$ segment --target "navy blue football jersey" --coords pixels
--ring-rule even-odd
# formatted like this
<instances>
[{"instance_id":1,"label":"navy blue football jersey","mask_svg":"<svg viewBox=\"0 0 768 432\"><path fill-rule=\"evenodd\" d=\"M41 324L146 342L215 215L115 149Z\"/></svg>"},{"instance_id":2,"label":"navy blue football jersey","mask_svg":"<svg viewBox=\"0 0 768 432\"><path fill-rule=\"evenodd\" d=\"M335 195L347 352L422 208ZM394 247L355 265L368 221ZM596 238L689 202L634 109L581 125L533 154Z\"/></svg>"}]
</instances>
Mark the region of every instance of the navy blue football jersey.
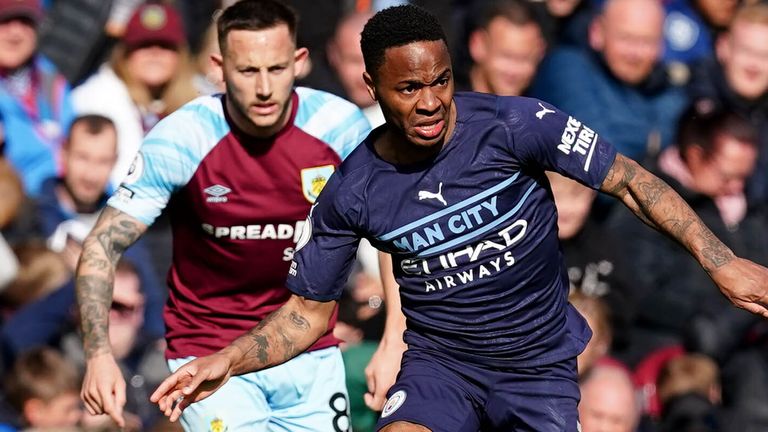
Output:
<instances>
[{"instance_id":1,"label":"navy blue football jersey","mask_svg":"<svg viewBox=\"0 0 768 432\"><path fill-rule=\"evenodd\" d=\"M569 284L557 233L557 212L544 171L556 171L595 189L600 186L615 158L616 150L580 121L539 100L520 97L504 97L475 93L457 93L454 98L458 114L454 132L434 159L402 167L379 158L372 143L384 131L383 126L373 132L341 165L316 201L289 272L287 285L292 292L317 301L338 300L355 257L359 237L367 238L376 248L391 254L408 328L404 337L409 346L439 350L463 360L495 367L528 367L556 362L579 354L592 334L583 319L567 302Z\"/></svg>"}]
</instances>

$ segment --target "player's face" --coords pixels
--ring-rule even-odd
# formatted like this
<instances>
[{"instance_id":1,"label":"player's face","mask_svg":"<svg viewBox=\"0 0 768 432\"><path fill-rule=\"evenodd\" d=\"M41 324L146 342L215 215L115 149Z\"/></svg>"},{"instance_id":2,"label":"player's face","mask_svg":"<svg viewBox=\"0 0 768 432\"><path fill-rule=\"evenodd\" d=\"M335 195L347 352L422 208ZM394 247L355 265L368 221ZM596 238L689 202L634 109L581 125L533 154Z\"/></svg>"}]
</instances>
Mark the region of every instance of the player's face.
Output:
<instances>
[{"instance_id":1,"label":"player's face","mask_svg":"<svg viewBox=\"0 0 768 432\"><path fill-rule=\"evenodd\" d=\"M274 135L285 125L289 117L292 91L295 78L302 72L308 53L305 48L297 49L287 25L281 24L276 26L258 31L244 30L233 30L228 33L226 46L221 58L214 55L213 59L221 68L227 91L227 110L237 125L251 135L265 137Z\"/></svg>"},{"instance_id":2,"label":"player's face","mask_svg":"<svg viewBox=\"0 0 768 432\"><path fill-rule=\"evenodd\" d=\"M451 126L454 86L450 58L446 44L442 41L421 41L398 47L388 48L385 53L384 62L376 72L375 83L368 79L369 91L379 101L388 125L401 133L409 143L423 147L430 147L443 142Z\"/></svg>"},{"instance_id":3,"label":"player's face","mask_svg":"<svg viewBox=\"0 0 768 432\"><path fill-rule=\"evenodd\" d=\"M0 69L12 70L18 68L31 58L36 48L37 42L37 36L35 28L30 20L18 18L0 22Z\"/></svg>"},{"instance_id":4,"label":"player's face","mask_svg":"<svg viewBox=\"0 0 768 432\"><path fill-rule=\"evenodd\" d=\"M66 149L62 151L65 172L64 179L65 185L76 202L83 205L94 205L105 192L109 177L116 160L116 149L117 141L115 129L106 128L100 133L95 135L87 133L83 124L75 124L71 131L68 145Z\"/></svg>"},{"instance_id":5,"label":"player's face","mask_svg":"<svg viewBox=\"0 0 768 432\"><path fill-rule=\"evenodd\" d=\"M768 92L768 46L764 41L768 40L768 25L757 23L737 21L732 27L729 35L725 36L718 40L717 47L718 57L723 66L727 81L737 94L747 99L752 100L758 99Z\"/></svg>"},{"instance_id":6,"label":"player's face","mask_svg":"<svg viewBox=\"0 0 768 432\"><path fill-rule=\"evenodd\" d=\"M519 96L527 89L535 73L544 53L545 44L538 26L531 23L519 26L504 18L499 17L491 21L487 30L478 30L473 36L470 45L470 51L477 66L478 78L485 88L473 88L477 91L482 91L505 96ZM473 78L473 85L477 82Z\"/></svg>"}]
</instances>

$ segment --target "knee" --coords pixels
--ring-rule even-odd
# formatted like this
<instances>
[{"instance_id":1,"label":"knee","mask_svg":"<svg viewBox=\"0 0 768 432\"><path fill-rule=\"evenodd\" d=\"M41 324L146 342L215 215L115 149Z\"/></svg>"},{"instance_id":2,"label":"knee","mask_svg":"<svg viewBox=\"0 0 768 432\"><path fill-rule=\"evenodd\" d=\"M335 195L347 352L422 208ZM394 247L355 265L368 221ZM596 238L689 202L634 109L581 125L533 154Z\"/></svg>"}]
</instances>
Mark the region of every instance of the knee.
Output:
<instances>
[{"instance_id":1,"label":"knee","mask_svg":"<svg viewBox=\"0 0 768 432\"><path fill-rule=\"evenodd\" d=\"M386 426L379 431L382 432L432 432L430 429L424 426L408 422L402 421L396 421Z\"/></svg>"}]
</instances>

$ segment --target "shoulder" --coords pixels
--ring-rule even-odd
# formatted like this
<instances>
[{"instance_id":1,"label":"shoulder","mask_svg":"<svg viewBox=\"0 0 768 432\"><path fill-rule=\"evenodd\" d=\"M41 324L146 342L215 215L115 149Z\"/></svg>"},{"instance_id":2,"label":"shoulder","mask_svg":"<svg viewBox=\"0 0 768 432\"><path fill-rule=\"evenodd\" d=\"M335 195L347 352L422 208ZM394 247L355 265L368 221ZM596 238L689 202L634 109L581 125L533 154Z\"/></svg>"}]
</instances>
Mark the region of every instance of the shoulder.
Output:
<instances>
[{"instance_id":1,"label":"shoulder","mask_svg":"<svg viewBox=\"0 0 768 432\"><path fill-rule=\"evenodd\" d=\"M458 121L469 122L497 120L505 124L516 123L527 118L535 116L538 111L552 108L549 104L545 104L540 100L535 98L519 96L499 96L487 94L469 92L467 93L458 93L456 99L459 107L460 117Z\"/></svg>"},{"instance_id":2,"label":"shoulder","mask_svg":"<svg viewBox=\"0 0 768 432\"><path fill-rule=\"evenodd\" d=\"M342 98L327 92L303 87L297 87L298 105L294 122L295 127L329 145L343 160L360 143L370 131L370 124L365 115L356 105Z\"/></svg>"},{"instance_id":3,"label":"shoulder","mask_svg":"<svg viewBox=\"0 0 768 432\"><path fill-rule=\"evenodd\" d=\"M299 104L295 121L296 126L300 128L311 128L318 124L328 124L329 121L334 124L338 124L338 119L346 119L350 118L355 119L366 118L361 110L354 104L338 96L324 91L303 87L297 87L295 90L298 96Z\"/></svg>"},{"instance_id":4,"label":"shoulder","mask_svg":"<svg viewBox=\"0 0 768 432\"><path fill-rule=\"evenodd\" d=\"M378 135L377 131L383 131L385 125L373 130L370 135L347 156L338 168L339 177L344 177L346 181L359 182L364 178L370 178L375 172L379 168L377 162L377 155L371 149L373 136Z\"/></svg>"},{"instance_id":5,"label":"shoulder","mask_svg":"<svg viewBox=\"0 0 768 432\"><path fill-rule=\"evenodd\" d=\"M218 95L202 96L189 102L163 119L147 134L146 141L158 140L165 140L176 142L180 140L187 141L197 141L211 143L215 143L219 141L230 132L230 127L224 115L222 96Z\"/></svg>"}]
</instances>

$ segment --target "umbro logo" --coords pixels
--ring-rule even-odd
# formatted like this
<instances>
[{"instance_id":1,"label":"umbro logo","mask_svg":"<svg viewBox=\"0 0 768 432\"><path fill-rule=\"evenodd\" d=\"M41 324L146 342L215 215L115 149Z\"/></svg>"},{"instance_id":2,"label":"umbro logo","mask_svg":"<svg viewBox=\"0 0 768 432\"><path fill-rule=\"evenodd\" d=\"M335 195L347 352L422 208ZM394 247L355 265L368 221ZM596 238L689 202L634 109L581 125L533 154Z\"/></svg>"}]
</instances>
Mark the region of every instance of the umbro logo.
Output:
<instances>
[{"instance_id":1,"label":"umbro logo","mask_svg":"<svg viewBox=\"0 0 768 432\"><path fill-rule=\"evenodd\" d=\"M447 206L447 202L445 200L442 195L442 187L443 183L440 181L437 193L424 190L418 192L418 200L431 199L435 199L442 203L442 204Z\"/></svg>"},{"instance_id":2,"label":"umbro logo","mask_svg":"<svg viewBox=\"0 0 768 432\"><path fill-rule=\"evenodd\" d=\"M225 195L231 192L230 188L220 185L216 184L207 188L202 191L209 196L205 199L208 202L220 203L229 201Z\"/></svg>"},{"instance_id":3,"label":"umbro logo","mask_svg":"<svg viewBox=\"0 0 768 432\"><path fill-rule=\"evenodd\" d=\"M543 119L544 116L549 113L555 113L555 111L547 108L541 103L539 102L538 104L542 109L535 114L538 119Z\"/></svg>"}]
</instances>

